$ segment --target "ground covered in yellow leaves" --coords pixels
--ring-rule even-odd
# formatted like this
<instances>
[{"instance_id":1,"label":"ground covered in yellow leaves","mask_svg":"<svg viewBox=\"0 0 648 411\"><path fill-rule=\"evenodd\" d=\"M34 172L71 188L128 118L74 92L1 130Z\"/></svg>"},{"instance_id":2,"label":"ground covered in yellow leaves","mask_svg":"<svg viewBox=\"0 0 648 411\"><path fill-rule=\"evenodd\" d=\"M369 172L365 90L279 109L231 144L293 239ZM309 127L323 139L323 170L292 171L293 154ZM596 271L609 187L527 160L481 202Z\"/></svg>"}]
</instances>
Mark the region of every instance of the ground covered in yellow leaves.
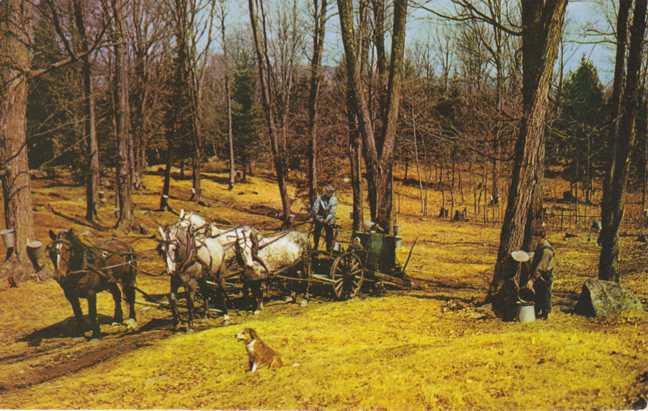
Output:
<instances>
[{"instance_id":1,"label":"ground covered in yellow leaves","mask_svg":"<svg viewBox=\"0 0 648 411\"><path fill-rule=\"evenodd\" d=\"M481 304L491 274L499 232L497 227L418 217L415 189L398 187L403 194L399 222L404 240L402 259L415 238L419 238L408 274L427 280L423 290L392 292L382 297L363 296L350 301L334 302L321 295L305 307L273 300L260 316L233 315L232 325L223 326L217 317L200 323L199 332L171 333L168 309L138 296L139 331L132 333L109 325L113 305L108 295L101 295L99 308L106 337L98 343L71 339L71 311L56 282L24 282L19 288L0 290L2 305L0 312L0 407L43 408L383 408L575 409L626 408L647 392L648 366L648 316L643 312L606 320L591 320L570 313L583 281L595 275L598 248L584 233L568 240L559 232L549 234L559 256L556 272L554 313L549 320L525 324L500 322ZM229 192L224 183L224 173L206 173L204 189L209 208L180 200L189 198L191 180L175 180L173 186L171 206L193 210L233 224L248 223L267 229L278 227L278 221L260 211L280 208L275 183L259 176ZM46 240L47 230L73 226L88 237L113 235L113 231L97 231L79 224L83 215L82 188L63 186L61 181L36 181L36 203L39 239ZM244 327L254 327L269 345L281 353L286 367L250 375L245 372L247 358L243 346L233 336ZM647 302L645 251L631 237L623 237L623 283ZM148 174L144 191L136 196L138 218L152 233L156 225L175 221L174 214L156 212L161 177ZM118 234L133 243L142 257L141 267L148 272L160 272L161 260L151 251L156 242L140 234ZM154 297L169 291L166 278L140 275L139 287ZM350 196L342 189L339 214L342 226L349 227ZM100 211L106 225L113 219L109 204ZM92 351L92 361L83 356Z\"/></svg>"}]
</instances>

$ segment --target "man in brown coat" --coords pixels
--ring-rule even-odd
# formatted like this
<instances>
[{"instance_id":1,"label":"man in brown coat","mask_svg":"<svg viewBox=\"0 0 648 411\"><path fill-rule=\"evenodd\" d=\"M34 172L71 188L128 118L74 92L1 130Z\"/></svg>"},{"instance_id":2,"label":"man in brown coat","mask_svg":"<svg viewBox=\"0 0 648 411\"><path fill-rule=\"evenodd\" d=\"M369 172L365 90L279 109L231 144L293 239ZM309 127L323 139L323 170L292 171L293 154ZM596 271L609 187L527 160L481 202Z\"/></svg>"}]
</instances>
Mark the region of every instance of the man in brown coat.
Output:
<instances>
[{"instance_id":1,"label":"man in brown coat","mask_svg":"<svg viewBox=\"0 0 648 411\"><path fill-rule=\"evenodd\" d=\"M533 235L536 246L530 271L528 277L527 288L535 290L535 309L537 318L546 320L551 310L551 301L553 278L555 251L546 238L546 233L543 227L539 227L534 229Z\"/></svg>"}]
</instances>

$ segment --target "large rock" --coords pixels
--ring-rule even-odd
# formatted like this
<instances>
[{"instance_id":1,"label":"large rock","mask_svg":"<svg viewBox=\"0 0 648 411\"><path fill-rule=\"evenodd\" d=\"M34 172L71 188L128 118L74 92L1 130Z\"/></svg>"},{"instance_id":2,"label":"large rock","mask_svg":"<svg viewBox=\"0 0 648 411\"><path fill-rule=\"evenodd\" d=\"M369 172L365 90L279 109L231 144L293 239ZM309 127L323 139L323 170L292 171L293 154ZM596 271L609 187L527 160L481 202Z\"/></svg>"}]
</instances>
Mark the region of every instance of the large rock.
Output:
<instances>
[{"instance_id":1,"label":"large rock","mask_svg":"<svg viewBox=\"0 0 648 411\"><path fill-rule=\"evenodd\" d=\"M584 283L576 308L576 312L583 315L601 317L613 316L625 311L637 310L641 311L643 308L640 300L630 291L621 287L618 283L614 282L595 279L588 279Z\"/></svg>"}]
</instances>

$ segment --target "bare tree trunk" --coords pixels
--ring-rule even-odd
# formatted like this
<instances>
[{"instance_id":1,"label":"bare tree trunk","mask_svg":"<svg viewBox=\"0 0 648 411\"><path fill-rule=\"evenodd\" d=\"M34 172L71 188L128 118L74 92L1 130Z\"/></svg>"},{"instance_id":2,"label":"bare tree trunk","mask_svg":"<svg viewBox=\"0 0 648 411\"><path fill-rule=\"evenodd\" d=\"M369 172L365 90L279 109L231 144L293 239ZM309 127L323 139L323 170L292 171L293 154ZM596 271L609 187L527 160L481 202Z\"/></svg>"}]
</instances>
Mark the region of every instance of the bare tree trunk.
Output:
<instances>
[{"instance_id":1,"label":"bare tree trunk","mask_svg":"<svg viewBox=\"0 0 648 411\"><path fill-rule=\"evenodd\" d=\"M543 172L545 119L547 110L549 90L566 8L567 0L546 0L522 3L523 40L524 78L523 84L524 112L520 133L515 146L514 164L506 211L501 231L498 256L494 274L489 291L488 300L492 302L494 311L504 317L512 307L504 289L507 284L512 269L510 253L522 247L525 240L525 235L536 221L528 217L538 215L537 208L542 209L542 180Z\"/></svg>"},{"instance_id":2,"label":"bare tree trunk","mask_svg":"<svg viewBox=\"0 0 648 411\"><path fill-rule=\"evenodd\" d=\"M261 2L260 5L263 19L262 24L263 29L259 31L255 2L258 0L248 0L249 11L256 52L261 92L265 115L267 129L281 198L282 202L283 216L284 227L291 226L290 203L290 199L288 195L287 180L287 169L286 165L285 152L280 149L277 133L270 84L271 80L269 59L267 43L267 35L265 29L265 19Z\"/></svg>"},{"instance_id":3,"label":"bare tree trunk","mask_svg":"<svg viewBox=\"0 0 648 411\"><path fill-rule=\"evenodd\" d=\"M163 185L160 200L160 210L165 211L169 210L169 201L170 183L172 164L172 160L173 156L170 138L167 136L167 144L169 145L167 151L167 155L164 173ZM167 135L169 132L167 130Z\"/></svg>"},{"instance_id":4,"label":"bare tree trunk","mask_svg":"<svg viewBox=\"0 0 648 411\"><path fill-rule=\"evenodd\" d=\"M609 129L607 144L607 152L614 153L615 143L618 134L619 116L621 109L620 105L623 94L623 85L625 81L625 67L626 63L625 59L627 43L628 21L632 0L620 0L617 16L616 34L617 32L615 66L612 93L610 104L611 112L611 125ZM599 233L599 245L601 242L601 237L606 228L610 225L608 218L609 189L611 186L611 182L614 165L614 155L612 153L607 160L602 190L601 213L602 229Z\"/></svg>"},{"instance_id":5,"label":"bare tree trunk","mask_svg":"<svg viewBox=\"0 0 648 411\"><path fill-rule=\"evenodd\" d=\"M228 189L230 190L234 189L236 172L235 167L235 159L232 118L231 95L230 87L229 64L229 55L227 49L226 30L226 26L225 22L226 18L226 11L225 0L221 0L220 5L220 13L221 33L223 48L224 70L225 93L227 117L228 141L229 151L229 168Z\"/></svg>"},{"instance_id":6,"label":"bare tree trunk","mask_svg":"<svg viewBox=\"0 0 648 411\"><path fill-rule=\"evenodd\" d=\"M647 0L636 0L634 8L627 67L627 75L623 100L623 110L614 143L613 158L610 171L609 186L606 190L607 194L604 221L606 221L600 236L601 250L599 265L599 279L619 282L618 258L619 254L619 230L623 218L625 201L625 190L629 165L629 156L635 142L634 124L640 98L639 75L641 67L642 47L646 25L646 19Z\"/></svg>"},{"instance_id":7,"label":"bare tree trunk","mask_svg":"<svg viewBox=\"0 0 648 411\"><path fill-rule=\"evenodd\" d=\"M130 137L128 127L128 73L126 65L126 53L122 14L123 10L123 0L112 0L111 4L112 8L114 48L113 108L116 128L115 133L118 144L116 179L117 194L119 207L119 212L117 228L129 230L134 222L133 207L131 195L132 191L132 170L130 165L131 153Z\"/></svg>"},{"instance_id":8,"label":"bare tree trunk","mask_svg":"<svg viewBox=\"0 0 648 411\"><path fill-rule=\"evenodd\" d=\"M420 164L419 157L418 142L418 138L416 124L416 120L415 113L412 107L412 119L413 131L414 145L416 168L418 182L421 206L421 215L426 217L427 213L426 206L424 197L423 182L423 177Z\"/></svg>"},{"instance_id":9,"label":"bare tree trunk","mask_svg":"<svg viewBox=\"0 0 648 411\"><path fill-rule=\"evenodd\" d=\"M27 74L31 68L31 54L28 46L32 36L32 3L20 0L9 0L0 5L0 175L2 179L5 228L14 228L16 236L16 246L14 250L7 250L7 259L13 256L17 261L24 263L28 261L26 257L26 245L29 240L34 238L33 225L31 187L27 152L26 117L28 86Z\"/></svg>"},{"instance_id":10,"label":"bare tree trunk","mask_svg":"<svg viewBox=\"0 0 648 411\"><path fill-rule=\"evenodd\" d=\"M386 98L386 110L382 120L382 135L377 139L363 88L357 49L354 43L353 9L351 0L338 0L338 6L345 53L348 82L350 87L352 107L358 119L359 129L363 139L370 195L374 185L376 198L376 222L388 232L392 232L392 171L396 124L398 116L404 47L407 4L407 0L396 0L394 4L394 19L392 39L392 49L389 74L389 80Z\"/></svg>"},{"instance_id":11,"label":"bare tree trunk","mask_svg":"<svg viewBox=\"0 0 648 411\"><path fill-rule=\"evenodd\" d=\"M321 77L321 66L325 33L327 4L327 0L313 0L314 24L313 49L313 55L311 61L311 74L309 103L309 129L310 139L308 149L309 170L308 175L309 197L311 206L316 198L318 181L317 176L317 139L318 99Z\"/></svg>"},{"instance_id":12,"label":"bare tree trunk","mask_svg":"<svg viewBox=\"0 0 648 411\"><path fill-rule=\"evenodd\" d=\"M80 0L74 0L73 7L75 24L80 38L80 51L82 55L82 83L84 98L83 104L84 116L84 125L86 140L86 159L87 163L86 176L86 219L90 222L95 221L96 211L96 205L100 176L100 167L98 146L96 128L96 116L92 66L88 52L90 45L87 37L84 13L84 6Z\"/></svg>"},{"instance_id":13,"label":"bare tree trunk","mask_svg":"<svg viewBox=\"0 0 648 411\"><path fill-rule=\"evenodd\" d=\"M204 146L204 140L199 129L198 118L198 99L197 92L193 87L190 91L191 110L190 127L193 139L192 164L192 192L191 201L202 203L202 196L201 175Z\"/></svg>"}]
</instances>

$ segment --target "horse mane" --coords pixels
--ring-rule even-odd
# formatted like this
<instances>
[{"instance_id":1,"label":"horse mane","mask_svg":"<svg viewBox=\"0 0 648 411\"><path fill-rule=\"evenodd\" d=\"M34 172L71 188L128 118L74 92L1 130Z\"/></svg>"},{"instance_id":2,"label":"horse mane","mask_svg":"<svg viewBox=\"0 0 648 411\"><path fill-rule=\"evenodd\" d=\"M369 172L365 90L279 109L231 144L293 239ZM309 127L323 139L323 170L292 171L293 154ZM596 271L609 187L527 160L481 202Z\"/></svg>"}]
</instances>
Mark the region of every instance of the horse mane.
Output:
<instances>
[{"instance_id":1,"label":"horse mane","mask_svg":"<svg viewBox=\"0 0 648 411\"><path fill-rule=\"evenodd\" d=\"M70 267L73 270L83 269L82 268L83 263L86 258L86 254L92 254L88 252L91 247L84 243L78 235L72 230L68 230L65 237L69 241L71 246Z\"/></svg>"}]
</instances>

